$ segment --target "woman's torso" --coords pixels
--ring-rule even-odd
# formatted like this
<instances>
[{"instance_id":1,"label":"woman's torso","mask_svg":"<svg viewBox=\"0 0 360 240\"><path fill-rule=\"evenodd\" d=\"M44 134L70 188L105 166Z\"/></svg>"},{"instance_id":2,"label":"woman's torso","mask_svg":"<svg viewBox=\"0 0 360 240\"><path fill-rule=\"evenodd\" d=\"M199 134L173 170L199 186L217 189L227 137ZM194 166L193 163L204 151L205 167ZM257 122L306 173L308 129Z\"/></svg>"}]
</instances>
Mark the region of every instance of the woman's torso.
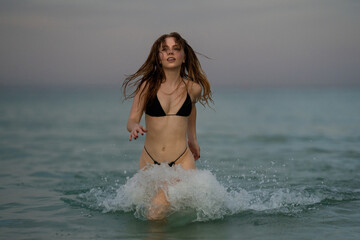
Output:
<instances>
[{"instance_id":1,"label":"woman's torso","mask_svg":"<svg viewBox=\"0 0 360 240\"><path fill-rule=\"evenodd\" d=\"M184 82L179 85L177 89L171 94L164 93L161 88L159 90L157 94L157 99L153 100L159 102L151 102L149 107L148 105L146 109L145 120L147 131L145 142L145 146L146 148L154 159L159 162L170 162L175 160L187 147L187 139L188 115L190 115L192 105L190 96L188 92L187 84Z\"/></svg>"}]
</instances>

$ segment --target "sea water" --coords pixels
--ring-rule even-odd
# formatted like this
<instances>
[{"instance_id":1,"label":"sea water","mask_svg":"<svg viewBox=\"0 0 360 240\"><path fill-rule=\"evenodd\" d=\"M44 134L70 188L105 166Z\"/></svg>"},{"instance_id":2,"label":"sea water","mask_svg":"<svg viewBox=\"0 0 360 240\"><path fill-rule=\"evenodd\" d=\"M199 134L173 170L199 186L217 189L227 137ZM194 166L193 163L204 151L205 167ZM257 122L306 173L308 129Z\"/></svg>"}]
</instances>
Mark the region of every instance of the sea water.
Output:
<instances>
[{"instance_id":1,"label":"sea water","mask_svg":"<svg viewBox=\"0 0 360 240\"><path fill-rule=\"evenodd\" d=\"M76 87L71 88L47 87L0 87L0 239L360 239L360 88L285 88L247 89L214 87L214 105L210 108L204 108L198 103L197 132L202 157L197 161L197 170L186 171L179 167L171 168L165 165L151 166L145 171L138 171L139 156L143 146L144 138L129 142L125 126L132 102L122 102L121 88L117 87ZM154 192L163 188L170 204L167 220L157 222L146 220L146 212Z\"/></svg>"}]
</instances>

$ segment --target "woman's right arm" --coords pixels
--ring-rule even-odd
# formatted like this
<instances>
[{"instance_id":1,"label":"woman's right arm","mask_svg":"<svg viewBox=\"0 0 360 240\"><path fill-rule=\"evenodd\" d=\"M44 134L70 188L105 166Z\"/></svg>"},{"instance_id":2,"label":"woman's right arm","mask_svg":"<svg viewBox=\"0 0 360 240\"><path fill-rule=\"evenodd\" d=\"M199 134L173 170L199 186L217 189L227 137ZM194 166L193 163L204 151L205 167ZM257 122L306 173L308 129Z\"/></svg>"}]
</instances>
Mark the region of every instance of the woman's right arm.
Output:
<instances>
[{"instance_id":1,"label":"woman's right arm","mask_svg":"<svg viewBox=\"0 0 360 240\"><path fill-rule=\"evenodd\" d=\"M130 132L129 137L129 141L131 141L133 137L136 140L138 138L138 134L144 135L144 134L147 130L143 126L139 124L143 113L144 105L144 97L140 97L140 93L142 92L143 88L142 86L139 91L136 94L134 98L130 112L130 113L127 124L127 130Z\"/></svg>"}]
</instances>

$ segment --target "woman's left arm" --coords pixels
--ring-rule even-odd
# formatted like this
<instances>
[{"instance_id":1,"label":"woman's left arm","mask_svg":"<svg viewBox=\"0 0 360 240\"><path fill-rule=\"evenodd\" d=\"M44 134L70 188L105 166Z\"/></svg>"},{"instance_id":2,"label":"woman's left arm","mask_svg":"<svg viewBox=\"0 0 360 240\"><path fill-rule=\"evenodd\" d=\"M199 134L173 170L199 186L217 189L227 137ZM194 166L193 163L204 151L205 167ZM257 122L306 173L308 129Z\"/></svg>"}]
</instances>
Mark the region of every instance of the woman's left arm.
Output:
<instances>
[{"instance_id":1,"label":"woman's left arm","mask_svg":"<svg viewBox=\"0 0 360 240\"><path fill-rule=\"evenodd\" d=\"M192 105L192 110L190 115L188 118L188 128L187 126L188 143L189 147L193 155L195 160L198 160L200 157L200 148L197 141L196 130L196 114L197 114L195 102L193 102ZM191 87L190 92L191 97L195 100L199 98L202 90L200 85L196 83L193 83Z\"/></svg>"}]
</instances>

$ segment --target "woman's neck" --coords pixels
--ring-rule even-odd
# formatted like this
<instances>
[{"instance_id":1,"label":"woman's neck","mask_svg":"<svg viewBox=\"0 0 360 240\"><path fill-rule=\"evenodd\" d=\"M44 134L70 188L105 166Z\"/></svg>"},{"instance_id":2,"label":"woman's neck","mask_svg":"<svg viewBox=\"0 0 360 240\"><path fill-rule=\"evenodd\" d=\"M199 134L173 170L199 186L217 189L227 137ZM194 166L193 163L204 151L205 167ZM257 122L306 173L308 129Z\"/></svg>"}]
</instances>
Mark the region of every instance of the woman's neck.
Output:
<instances>
[{"instance_id":1,"label":"woman's neck","mask_svg":"<svg viewBox=\"0 0 360 240\"><path fill-rule=\"evenodd\" d=\"M169 85L173 86L177 86L181 80L180 72L180 68L178 69L164 69L165 77L165 82Z\"/></svg>"}]
</instances>

